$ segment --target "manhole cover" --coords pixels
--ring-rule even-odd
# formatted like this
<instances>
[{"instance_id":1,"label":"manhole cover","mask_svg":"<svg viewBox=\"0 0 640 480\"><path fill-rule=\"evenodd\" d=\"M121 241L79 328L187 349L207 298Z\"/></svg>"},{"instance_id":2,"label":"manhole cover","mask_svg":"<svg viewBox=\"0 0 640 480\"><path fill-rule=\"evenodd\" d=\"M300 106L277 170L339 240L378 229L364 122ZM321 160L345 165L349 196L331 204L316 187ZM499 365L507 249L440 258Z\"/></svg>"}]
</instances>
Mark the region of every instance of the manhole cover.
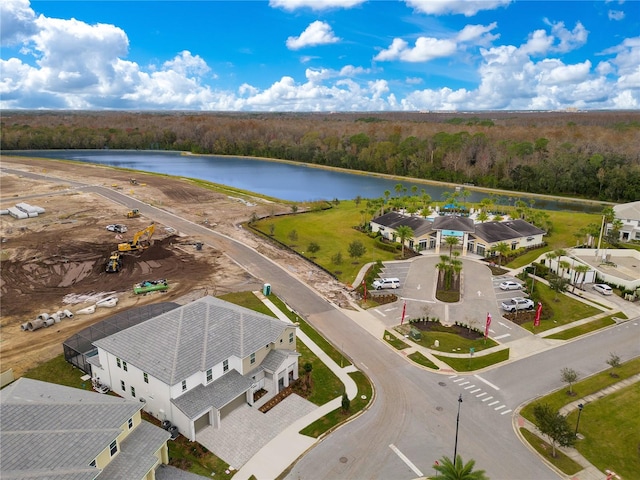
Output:
<instances>
[{"instance_id":1,"label":"manhole cover","mask_svg":"<svg viewBox=\"0 0 640 480\"><path fill-rule=\"evenodd\" d=\"M436 406L436 410L439 411L443 411L443 407L438 406L437 408Z\"/></svg>"},{"instance_id":2,"label":"manhole cover","mask_svg":"<svg viewBox=\"0 0 640 480\"><path fill-rule=\"evenodd\" d=\"M446 386L446 383L441 381L442 382L438 382L438 385L441 386Z\"/></svg>"},{"instance_id":3,"label":"manhole cover","mask_svg":"<svg viewBox=\"0 0 640 480\"><path fill-rule=\"evenodd\" d=\"M343 463L347 463L348 461L347 457L340 457L340 462Z\"/></svg>"}]
</instances>

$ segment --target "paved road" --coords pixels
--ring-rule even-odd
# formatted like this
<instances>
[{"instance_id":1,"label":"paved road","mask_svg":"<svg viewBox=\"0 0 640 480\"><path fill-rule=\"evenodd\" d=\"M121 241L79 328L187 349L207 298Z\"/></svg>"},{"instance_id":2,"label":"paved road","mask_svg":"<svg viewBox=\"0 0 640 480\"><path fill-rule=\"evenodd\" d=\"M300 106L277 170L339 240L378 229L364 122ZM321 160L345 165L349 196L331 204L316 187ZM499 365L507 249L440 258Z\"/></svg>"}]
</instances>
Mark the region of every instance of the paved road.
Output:
<instances>
[{"instance_id":1,"label":"paved road","mask_svg":"<svg viewBox=\"0 0 640 480\"><path fill-rule=\"evenodd\" d=\"M374 381L377 398L369 411L329 436L296 464L288 478L321 479L411 479L423 474L432 474L433 461L443 455L452 456L458 394L462 396L458 452L465 458L472 458L494 479L550 479L558 477L523 445L514 434L510 415L503 413L516 407L523 401L560 386L559 369L568 365L584 375L603 369L609 352L614 350L623 360L640 354L637 319L538 355L508 364L477 376L449 376L427 372L408 363L400 355L360 326L290 273L246 246L208 229L104 187L83 187L131 208L139 208L143 214L187 234L201 238L206 243L224 252L255 276L270 283L274 291L340 348ZM18 172L23 175L51 179L47 176ZM488 395L494 398L484 401Z\"/></svg>"}]
</instances>

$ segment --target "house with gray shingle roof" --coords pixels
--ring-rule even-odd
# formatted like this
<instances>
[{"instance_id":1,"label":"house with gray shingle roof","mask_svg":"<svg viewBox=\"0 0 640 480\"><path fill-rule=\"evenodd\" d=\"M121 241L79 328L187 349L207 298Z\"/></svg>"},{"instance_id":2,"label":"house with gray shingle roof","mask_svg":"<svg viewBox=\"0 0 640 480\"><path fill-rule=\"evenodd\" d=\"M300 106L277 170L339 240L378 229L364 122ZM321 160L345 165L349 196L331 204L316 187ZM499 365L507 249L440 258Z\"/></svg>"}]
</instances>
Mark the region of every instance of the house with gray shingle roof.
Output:
<instances>
[{"instance_id":1,"label":"house with gray shingle roof","mask_svg":"<svg viewBox=\"0 0 640 480\"><path fill-rule=\"evenodd\" d=\"M622 225L619 232L619 240L625 242L634 241L640 241L640 201L627 203L613 206L616 219L621 221ZM607 224L607 232L609 233L613 228L613 224Z\"/></svg>"},{"instance_id":2,"label":"house with gray shingle roof","mask_svg":"<svg viewBox=\"0 0 640 480\"><path fill-rule=\"evenodd\" d=\"M171 437L168 432L141 419L142 403L121 398L25 378L21 378L0 391L0 475L1 479L102 480L130 479L151 480L155 479L155 470L159 465L168 463L167 440Z\"/></svg>"},{"instance_id":3,"label":"house with gray shingle roof","mask_svg":"<svg viewBox=\"0 0 640 480\"><path fill-rule=\"evenodd\" d=\"M544 243L543 236L546 232L520 219L497 222L475 223L473 219L465 216L448 214L441 214L432 219L405 215L398 212L390 212L371 220L370 224L372 232L378 232L385 238L392 241L399 241L396 231L399 226L410 226L414 232L413 238L405 239L406 246L421 251L433 249L437 255L447 236L457 238L462 249L462 256L468 251L484 256L488 255L491 250L497 243L504 242L509 244L512 249L540 246Z\"/></svg>"},{"instance_id":4,"label":"house with gray shingle roof","mask_svg":"<svg viewBox=\"0 0 640 480\"><path fill-rule=\"evenodd\" d=\"M219 427L224 417L238 406L245 404L253 405L254 392L264 388L272 397L298 377L298 354L296 350L296 325L208 296L93 342L99 353L90 359L94 379L106 384L121 396L144 402L144 410L160 420L169 420L188 438L193 441L197 432L208 426Z\"/></svg>"}]
</instances>

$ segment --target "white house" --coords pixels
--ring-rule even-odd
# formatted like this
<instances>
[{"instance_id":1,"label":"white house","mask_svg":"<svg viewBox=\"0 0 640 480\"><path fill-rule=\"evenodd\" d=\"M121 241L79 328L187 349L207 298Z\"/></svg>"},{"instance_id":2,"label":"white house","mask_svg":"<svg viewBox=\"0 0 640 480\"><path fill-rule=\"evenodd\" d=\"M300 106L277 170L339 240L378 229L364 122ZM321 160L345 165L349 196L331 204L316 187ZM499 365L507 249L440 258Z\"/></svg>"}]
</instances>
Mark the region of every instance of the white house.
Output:
<instances>
[{"instance_id":1,"label":"white house","mask_svg":"<svg viewBox=\"0 0 640 480\"><path fill-rule=\"evenodd\" d=\"M143 420L141 416L142 403L112 396L25 378L21 378L0 391L0 477L4 480L14 479L83 480L154 480L156 467L168 463L167 439L171 436L168 432Z\"/></svg>"},{"instance_id":2,"label":"white house","mask_svg":"<svg viewBox=\"0 0 640 480\"><path fill-rule=\"evenodd\" d=\"M218 427L225 416L238 406L246 403L253 405L254 392L263 388L272 396L298 378L298 354L296 350L296 325L208 296L160 315L94 342L99 354L90 358L92 377L108 385L121 396L144 402L144 410L161 420L169 420L188 438L193 441L197 432L209 425Z\"/></svg>"},{"instance_id":3,"label":"white house","mask_svg":"<svg viewBox=\"0 0 640 480\"><path fill-rule=\"evenodd\" d=\"M613 207L616 219L620 220L623 223L619 233L619 239L624 242L634 241L640 241L640 201L639 201L617 205ZM612 228L612 224L608 224L607 228L609 232Z\"/></svg>"}]
</instances>

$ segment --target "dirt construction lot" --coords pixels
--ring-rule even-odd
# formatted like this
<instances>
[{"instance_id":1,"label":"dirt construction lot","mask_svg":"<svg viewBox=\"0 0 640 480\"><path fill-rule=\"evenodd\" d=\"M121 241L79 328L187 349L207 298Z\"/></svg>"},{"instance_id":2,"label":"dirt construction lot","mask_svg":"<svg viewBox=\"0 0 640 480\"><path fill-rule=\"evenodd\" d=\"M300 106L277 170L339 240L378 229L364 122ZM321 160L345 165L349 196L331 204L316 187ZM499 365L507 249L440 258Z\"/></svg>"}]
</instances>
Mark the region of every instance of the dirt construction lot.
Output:
<instances>
[{"instance_id":1,"label":"dirt construction lot","mask_svg":"<svg viewBox=\"0 0 640 480\"><path fill-rule=\"evenodd\" d=\"M47 211L35 218L18 220L6 215L0 215L1 256L0 287L2 297L0 301L0 370L13 369L16 376L39 363L62 353L62 343L76 332L113 314L135 306L158 301L174 301L185 303L206 294L219 295L227 292L260 289L261 281L242 269L222 253L205 245L200 251L195 247L199 239L183 236L169 227L156 223L151 246L138 254L124 255L122 270L117 273L105 273L106 262L119 243L130 241L135 233L155 222L151 217L126 218L127 207L113 203L100 195L81 191L67 182L74 181L116 189L130 196L241 240L282 264L292 272L307 279L313 271L314 286L339 304L344 300L345 290L343 286L297 256L265 243L237 225L255 213L260 216L289 211L289 207L257 198L223 193L199 187L186 180L135 173L137 184L130 184L131 173L110 168L47 160L37 160L3 156L0 179L1 209L6 209L22 201L43 208ZM108 296L118 296L116 308L98 308L94 314L78 315L35 331L22 331L21 325L41 314L67 309L74 313ZM171 286L167 292L135 295L132 288L135 282L166 278ZM20 174L7 173L6 168L56 177L48 181L32 180ZM126 225L129 230L121 235L110 232L104 227L115 223Z\"/></svg>"}]
</instances>

